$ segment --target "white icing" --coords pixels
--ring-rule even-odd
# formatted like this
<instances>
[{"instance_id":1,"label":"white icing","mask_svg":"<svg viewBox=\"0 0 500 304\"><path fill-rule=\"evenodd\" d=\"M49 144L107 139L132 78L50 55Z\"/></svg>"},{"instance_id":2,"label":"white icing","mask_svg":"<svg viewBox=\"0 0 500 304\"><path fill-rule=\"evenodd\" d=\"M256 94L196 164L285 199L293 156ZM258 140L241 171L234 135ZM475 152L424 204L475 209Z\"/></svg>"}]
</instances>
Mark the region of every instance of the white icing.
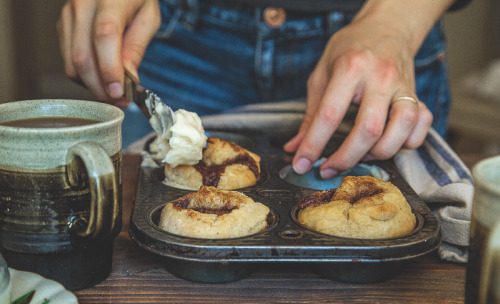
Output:
<instances>
[{"instance_id":1,"label":"white icing","mask_svg":"<svg viewBox=\"0 0 500 304\"><path fill-rule=\"evenodd\" d=\"M151 152L154 153L156 158L161 158L163 162L167 163L174 168L179 165L193 165L201 161L203 148L205 147L207 138L204 131L200 117L195 113L180 109L174 112L157 97L153 94L153 98L147 98L146 103L152 115L150 122L151 125L157 135L155 142L150 147Z\"/></svg>"}]
</instances>

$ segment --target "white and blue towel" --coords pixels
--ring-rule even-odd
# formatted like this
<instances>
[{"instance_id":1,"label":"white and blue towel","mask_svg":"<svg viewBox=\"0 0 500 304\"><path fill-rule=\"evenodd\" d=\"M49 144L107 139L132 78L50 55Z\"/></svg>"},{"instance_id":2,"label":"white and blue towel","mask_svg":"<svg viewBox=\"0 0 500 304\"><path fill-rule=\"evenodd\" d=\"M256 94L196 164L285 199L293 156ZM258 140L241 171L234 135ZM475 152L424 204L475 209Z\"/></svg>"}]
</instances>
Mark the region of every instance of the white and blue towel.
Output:
<instances>
[{"instance_id":1,"label":"white and blue towel","mask_svg":"<svg viewBox=\"0 0 500 304\"><path fill-rule=\"evenodd\" d=\"M439 219L443 236L443 242L439 249L439 254L442 259L455 262L463 263L467 261L467 247L469 243L469 235L472 200L474 190L472 177L470 171L451 148L435 131L431 130L422 146L414 150L402 150L394 157L395 163L401 174L418 195L426 202ZM289 102L257 104L240 107L222 114L212 115L202 117L203 126L207 129L254 130L260 131L264 130L283 131L297 129L303 119L305 108L305 101L287 101ZM131 153L139 153L150 136L133 144L126 150Z\"/></svg>"},{"instance_id":2,"label":"white and blue towel","mask_svg":"<svg viewBox=\"0 0 500 304\"><path fill-rule=\"evenodd\" d=\"M439 219L443 236L443 242L439 250L439 254L443 260L465 263L468 255L467 248L469 241L471 210L474 190L473 181L470 171L449 146L432 128L423 145L416 150L401 150L395 157L395 162L401 174L418 195L425 201Z\"/></svg>"}]
</instances>

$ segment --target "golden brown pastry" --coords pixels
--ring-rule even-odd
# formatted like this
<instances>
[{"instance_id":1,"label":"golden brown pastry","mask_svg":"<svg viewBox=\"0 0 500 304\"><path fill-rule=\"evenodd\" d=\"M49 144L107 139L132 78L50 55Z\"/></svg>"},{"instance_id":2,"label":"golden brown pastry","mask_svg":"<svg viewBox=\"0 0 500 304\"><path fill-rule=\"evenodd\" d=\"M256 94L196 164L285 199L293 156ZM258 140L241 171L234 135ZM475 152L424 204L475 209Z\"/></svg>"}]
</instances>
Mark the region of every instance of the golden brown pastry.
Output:
<instances>
[{"instance_id":1,"label":"golden brown pastry","mask_svg":"<svg viewBox=\"0 0 500 304\"><path fill-rule=\"evenodd\" d=\"M163 209L160 218L159 227L168 232L186 237L216 239L225 238L232 238L250 235L262 231L268 227L268 222L271 218L271 214L269 208L261 203L255 202L249 197L239 192L224 190L220 190L214 187L209 187L203 186L196 192L188 194L174 201L167 204Z\"/></svg>"},{"instance_id":2,"label":"golden brown pastry","mask_svg":"<svg viewBox=\"0 0 500 304\"><path fill-rule=\"evenodd\" d=\"M390 182L386 182L370 176L348 176L343 178L339 188L328 191L320 191L302 199L299 203L298 221L302 225L312 230L331 235L350 238L369 239L390 238L404 235L409 233L415 228L416 220L407 201L399 189Z\"/></svg>"},{"instance_id":3,"label":"golden brown pastry","mask_svg":"<svg viewBox=\"0 0 500 304\"><path fill-rule=\"evenodd\" d=\"M211 186L226 190L232 190L251 186L255 184L260 177L260 157L254 153L247 150L231 142L215 137L211 137L207 139L207 144L203 151L203 156L199 163L195 165L179 165L174 168L165 163L165 183L171 186L184 189L196 190L201 186Z\"/></svg>"}]
</instances>

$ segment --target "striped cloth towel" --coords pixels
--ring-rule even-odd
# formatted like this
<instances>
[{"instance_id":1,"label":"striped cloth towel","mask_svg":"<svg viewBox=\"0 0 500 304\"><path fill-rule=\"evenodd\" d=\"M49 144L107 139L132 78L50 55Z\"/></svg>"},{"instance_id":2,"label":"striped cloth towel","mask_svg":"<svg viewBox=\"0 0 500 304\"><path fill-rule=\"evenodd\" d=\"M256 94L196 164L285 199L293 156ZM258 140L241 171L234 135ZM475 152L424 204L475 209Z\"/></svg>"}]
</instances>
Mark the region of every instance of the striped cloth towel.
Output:
<instances>
[{"instance_id":1,"label":"striped cloth towel","mask_svg":"<svg viewBox=\"0 0 500 304\"><path fill-rule=\"evenodd\" d=\"M424 143L420 148L413 150L402 150L394 157L395 163L401 174L418 195L425 201L438 218L442 227L443 242L439 249L439 254L442 259L465 264L467 260L468 252L470 219L473 193L474 189L472 177L470 171L451 148L432 128ZM276 103L253 104L237 108L222 114L203 116L202 121L205 128L210 129L252 130L260 131L265 130L284 131L297 129L303 119L305 108L305 102L299 100ZM129 147L128 152L140 150L151 135Z\"/></svg>"},{"instance_id":2,"label":"striped cloth towel","mask_svg":"<svg viewBox=\"0 0 500 304\"><path fill-rule=\"evenodd\" d=\"M435 213L440 222L443 238L443 242L439 249L439 254L442 259L457 262L466 263L468 255L469 235L471 212L474 188L471 172L442 138L432 128L423 145L416 150L401 150L394 158L398 170L408 183Z\"/></svg>"}]
</instances>

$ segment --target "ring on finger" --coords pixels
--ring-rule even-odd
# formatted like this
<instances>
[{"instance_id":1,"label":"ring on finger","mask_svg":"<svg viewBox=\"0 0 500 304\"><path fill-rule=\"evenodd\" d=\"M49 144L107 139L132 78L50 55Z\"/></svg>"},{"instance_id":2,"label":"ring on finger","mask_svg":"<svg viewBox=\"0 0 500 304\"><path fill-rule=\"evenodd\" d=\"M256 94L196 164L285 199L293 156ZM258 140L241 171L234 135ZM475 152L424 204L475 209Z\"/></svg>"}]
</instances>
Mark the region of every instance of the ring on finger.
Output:
<instances>
[{"instance_id":1,"label":"ring on finger","mask_svg":"<svg viewBox=\"0 0 500 304\"><path fill-rule=\"evenodd\" d=\"M416 105L418 109L419 104L417 99L413 97L409 96L399 96L401 97L397 97L393 99L392 98L391 105L399 101L409 101Z\"/></svg>"}]
</instances>

